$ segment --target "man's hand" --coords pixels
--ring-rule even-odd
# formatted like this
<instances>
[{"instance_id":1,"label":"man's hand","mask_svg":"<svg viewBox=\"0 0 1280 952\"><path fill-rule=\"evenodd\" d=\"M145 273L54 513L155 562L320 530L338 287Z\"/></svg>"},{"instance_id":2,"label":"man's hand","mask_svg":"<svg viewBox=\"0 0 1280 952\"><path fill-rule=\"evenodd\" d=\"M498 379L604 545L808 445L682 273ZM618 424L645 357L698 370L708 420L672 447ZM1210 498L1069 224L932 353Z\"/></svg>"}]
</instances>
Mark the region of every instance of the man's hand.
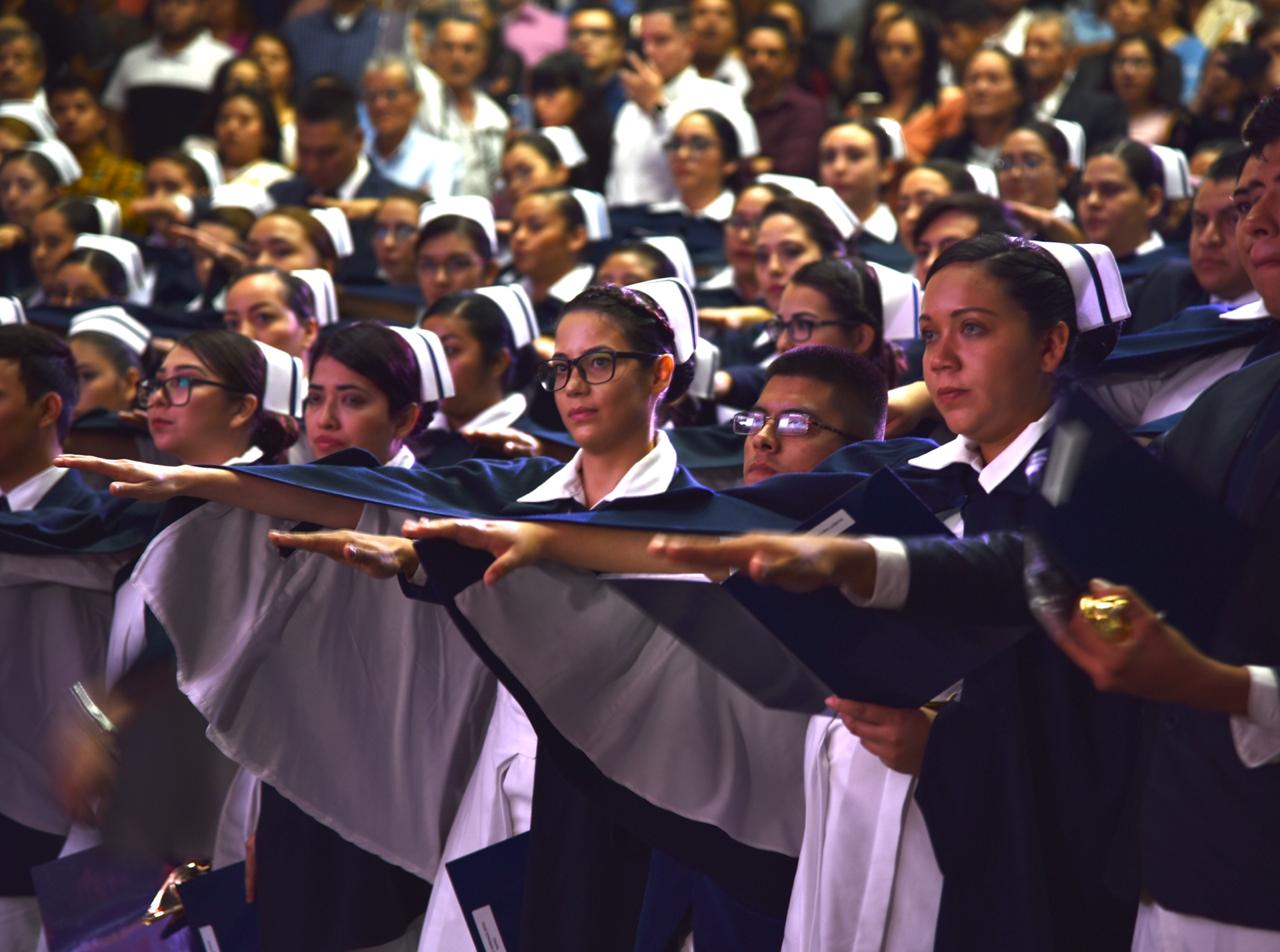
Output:
<instances>
[{"instance_id":1,"label":"man's hand","mask_svg":"<svg viewBox=\"0 0 1280 952\"><path fill-rule=\"evenodd\" d=\"M863 747L879 759L890 769L900 773L919 775L930 730L936 714L932 710L911 708L901 709L833 697L826 700L827 706L838 715L846 728L861 740Z\"/></svg>"},{"instance_id":2,"label":"man's hand","mask_svg":"<svg viewBox=\"0 0 1280 952\"><path fill-rule=\"evenodd\" d=\"M618 71L618 75L629 98L633 101L648 115L652 116L658 105L663 102L665 84L659 71L647 61L633 51L627 53L627 62L630 68L625 68Z\"/></svg>"}]
</instances>

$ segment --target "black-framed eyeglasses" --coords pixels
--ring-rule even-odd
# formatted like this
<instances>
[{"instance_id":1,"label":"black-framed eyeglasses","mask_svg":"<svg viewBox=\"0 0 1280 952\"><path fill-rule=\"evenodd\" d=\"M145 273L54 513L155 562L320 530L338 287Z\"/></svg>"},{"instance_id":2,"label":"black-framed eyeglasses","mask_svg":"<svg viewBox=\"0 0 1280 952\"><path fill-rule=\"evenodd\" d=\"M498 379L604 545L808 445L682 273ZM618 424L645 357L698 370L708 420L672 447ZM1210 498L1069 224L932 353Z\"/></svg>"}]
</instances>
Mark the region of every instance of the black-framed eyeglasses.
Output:
<instances>
[{"instance_id":1,"label":"black-framed eyeglasses","mask_svg":"<svg viewBox=\"0 0 1280 952\"><path fill-rule=\"evenodd\" d=\"M182 407L190 402L192 390L198 386L212 386L234 393L244 392L220 382L186 375L179 375L163 379L151 379L140 382L137 391L137 405L144 409L149 406L154 395L162 391L165 402L172 407Z\"/></svg>"},{"instance_id":2,"label":"black-framed eyeglasses","mask_svg":"<svg viewBox=\"0 0 1280 952\"><path fill-rule=\"evenodd\" d=\"M1008 172L1020 167L1032 172L1044 166L1047 160L1044 156L1030 153L1021 156L1013 155L1002 155L996 161L996 172Z\"/></svg>"},{"instance_id":3,"label":"black-framed eyeglasses","mask_svg":"<svg viewBox=\"0 0 1280 952\"><path fill-rule=\"evenodd\" d=\"M846 320L819 320L802 317L795 317L788 321L779 318L775 318L765 323L764 329L769 339L774 342L780 339L785 332L794 343L802 343L808 341L816 328L826 326L855 326L859 322Z\"/></svg>"},{"instance_id":4,"label":"black-framed eyeglasses","mask_svg":"<svg viewBox=\"0 0 1280 952\"><path fill-rule=\"evenodd\" d=\"M732 419L732 426L735 434L749 436L759 432L772 421L776 424L776 431L779 436L806 436L818 429L830 431L850 440L856 440L855 436L844 431L823 423L811 414L803 411L786 411L775 416L771 416L760 410L738 412Z\"/></svg>"},{"instance_id":5,"label":"black-framed eyeglasses","mask_svg":"<svg viewBox=\"0 0 1280 952\"><path fill-rule=\"evenodd\" d=\"M536 370L536 377L540 386L549 393L564 389L568 384L575 367L584 381L589 384L602 384L611 381L615 375L618 359L652 360L662 355L641 352L619 351L604 347L591 349L574 359L558 356L539 365Z\"/></svg>"},{"instance_id":6,"label":"black-framed eyeglasses","mask_svg":"<svg viewBox=\"0 0 1280 952\"><path fill-rule=\"evenodd\" d=\"M673 135L664 142L662 148L667 154L674 154L682 148L686 148L693 154L699 155L704 154L716 146L717 142L709 137L698 135L683 137Z\"/></svg>"}]
</instances>

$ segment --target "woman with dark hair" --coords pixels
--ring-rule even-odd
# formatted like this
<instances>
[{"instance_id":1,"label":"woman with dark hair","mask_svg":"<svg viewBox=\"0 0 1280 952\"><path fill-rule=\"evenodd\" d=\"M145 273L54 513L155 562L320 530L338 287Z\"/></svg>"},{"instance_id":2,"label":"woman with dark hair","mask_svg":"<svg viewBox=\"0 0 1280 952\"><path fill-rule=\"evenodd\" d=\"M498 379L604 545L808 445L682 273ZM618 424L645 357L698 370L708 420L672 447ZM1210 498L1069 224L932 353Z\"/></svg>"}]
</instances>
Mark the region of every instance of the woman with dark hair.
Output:
<instances>
[{"instance_id":1,"label":"woman with dark hair","mask_svg":"<svg viewBox=\"0 0 1280 952\"><path fill-rule=\"evenodd\" d=\"M895 169L890 136L878 122L872 119L858 119L839 122L824 133L819 144L820 180L823 185L830 186L858 217L861 224L853 245L861 257L903 271L909 270L912 261L899 245L898 225L894 214L882 200L894 179Z\"/></svg>"},{"instance_id":2,"label":"woman with dark hair","mask_svg":"<svg viewBox=\"0 0 1280 952\"><path fill-rule=\"evenodd\" d=\"M74 358L79 386L79 399L74 410L73 422L93 411L121 412L136 408L138 388L144 376L150 356L149 344L151 335L147 328L119 308L100 308L82 312L72 319L68 328L67 344Z\"/></svg>"},{"instance_id":3,"label":"woman with dark hair","mask_svg":"<svg viewBox=\"0 0 1280 952\"><path fill-rule=\"evenodd\" d=\"M572 170L566 164L559 150L551 139L538 133L521 133L508 140L502 160L502 172L505 196L511 208L528 193L538 188L562 188L569 185Z\"/></svg>"},{"instance_id":4,"label":"woman with dark hair","mask_svg":"<svg viewBox=\"0 0 1280 952\"><path fill-rule=\"evenodd\" d=\"M924 208L932 202L956 193L977 191L972 176L960 162L948 159L931 159L911 169L904 174L898 185L896 214L900 241L906 249L914 255L914 241L915 227Z\"/></svg>"},{"instance_id":5,"label":"woman with dark hair","mask_svg":"<svg viewBox=\"0 0 1280 952\"><path fill-rule=\"evenodd\" d=\"M590 282L593 268L581 260L588 241L586 216L580 201L571 191L559 189L541 189L528 193L514 208L511 246L513 267L533 303L540 329L547 333L554 325L562 307L584 290Z\"/></svg>"},{"instance_id":6,"label":"woman with dark hair","mask_svg":"<svg viewBox=\"0 0 1280 952\"><path fill-rule=\"evenodd\" d=\"M1060 130L1051 123L1032 120L1011 131L1004 141L996 167L1001 198L1026 226L1029 236L1044 240L1080 242L1084 236L1074 224L1074 213L1064 197L1076 172L1071 163L1068 142Z\"/></svg>"},{"instance_id":7,"label":"woman with dark hair","mask_svg":"<svg viewBox=\"0 0 1280 952\"><path fill-rule=\"evenodd\" d=\"M681 118L663 146L679 197L676 202L650 206L655 213L677 212L689 218L703 218L722 223L731 215L734 203L734 184L740 168L741 156L738 136L732 124L719 112L709 109L698 109L688 113Z\"/></svg>"},{"instance_id":8,"label":"woman with dark hair","mask_svg":"<svg viewBox=\"0 0 1280 952\"><path fill-rule=\"evenodd\" d=\"M248 44L248 52L260 65L266 77L267 87L281 131L281 161L291 167L296 163L297 128L293 100L295 82L294 77L294 59L291 47L281 34L267 30L256 32Z\"/></svg>"},{"instance_id":9,"label":"woman with dark hair","mask_svg":"<svg viewBox=\"0 0 1280 952\"><path fill-rule=\"evenodd\" d=\"M1174 130L1171 143L1191 155L1201 146L1221 140L1237 142L1245 120L1259 100L1259 91L1267 69L1267 55L1242 42L1223 42L1210 52L1201 71L1199 85L1188 105L1187 121Z\"/></svg>"},{"instance_id":10,"label":"woman with dark hair","mask_svg":"<svg viewBox=\"0 0 1280 952\"><path fill-rule=\"evenodd\" d=\"M777 312L783 291L796 271L804 265L818 260L844 258L848 247L833 222L816 205L790 194L776 199L767 206L762 214L755 244L755 265L757 284L764 307L772 314Z\"/></svg>"},{"instance_id":11,"label":"woman with dark hair","mask_svg":"<svg viewBox=\"0 0 1280 952\"><path fill-rule=\"evenodd\" d=\"M1124 105L1129 118L1129 138L1148 145L1167 145L1181 110L1178 100L1164 98L1158 80L1164 60L1169 54L1154 36L1148 33L1137 33L1117 38L1107 55L1107 89L1114 92Z\"/></svg>"},{"instance_id":12,"label":"woman with dark hair","mask_svg":"<svg viewBox=\"0 0 1280 952\"><path fill-rule=\"evenodd\" d=\"M592 283L598 285L626 286L659 278L678 277L675 266L671 259L657 247L644 241L626 241L615 245L597 267Z\"/></svg>"},{"instance_id":13,"label":"woman with dark hair","mask_svg":"<svg viewBox=\"0 0 1280 952\"><path fill-rule=\"evenodd\" d=\"M413 288L417 281L415 250L418 233L417 221L420 208L426 197L423 193L398 188L381 200L373 217L372 243L379 276L391 285Z\"/></svg>"},{"instance_id":14,"label":"woman with dark hair","mask_svg":"<svg viewBox=\"0 0 1280 952\"><path fill-rule=\"evenodd\" d=\"M271 101L264 92L251 88L232 90L221 102L216 112L213 135L226 183L264 188L290 177L292 173L282 162L280 128Z\"/></svg>"},{"instance_id":15,"label":"woman with dark hair","mask_svg":"<svg viewBox=\"0 0 1280 952\"><path fill-rule=\"evenodd\" d=\"M915 7L907 7L887 15L873 32L867 34L868 46L857 51L866 71L856 81L853 100L847 110L853 108L862 116L887 118L900 122L907 149L907 159L914 163L931 154L939 141L961 134L964 126L965 98L959 89L939 85L940 56L938 24L928 12Z\"/></svg>"},{"instance_id":16,"label":"woman with dark hair","mask_svg":"<svg viewBox=\"0 0 1280 952\"><path fill-rule=\"evenodd\" d=\"M1178 255L1164 241L1156 227L1164 206L1164 177L1160 163L1146 144L1127 139L1104 144L1090 154L1082 176L1077 204L1077 220L1088 241L1107 245L1115 255L1127 283L1143 277L1156 265Z\"/></svg>"},{"instance_id":17,"label":"woman with dark hair","mask_svg":"<svg viewBox=\"0 0 1280 952\"><path fill-rule=\"evenodd\" d=\"M45 155L33 149L20 149L5 156L0 162L0 213L4 216L0 228L0 292L7 294L27 293L37 281L32 269L28 246L30 230L35 217L63 197L68 184L57 166Z\"/></svg>"},{"instance_id":18,"label":"woman with dark hair","mask_svg":"<svg viewBox=\"0 0 1280 952\"><path fill-rule=\"evenodd\" d=\"M129 281L125 268L116 257L104 251L91 248L76 248L65 256L55 272L48 297L49 303L59 307L76 307L91 301L114 302L125 302L129 296Z\"/></svg>"},{"instance_id":19,"label":"woman with dark hair","mask_svg":"<svg viewBox=\"0 0 1280 952\"><path fill-rule=\"evenodd\" d=\"M704 311L709 308L720 310L754 304L759 296L755 267L755 241L764 210L775 200L788 194L786 190L775 184L755 182L746 186L737 195L732 214L725 222L723 231L724 255L727 263L724 269L709 278L698 287L698 300Z\"/></svg>"},{"instance_id":20,"label":"woman with dark hair","mask_svg":"<svg viewBox=\"0 0 1280 952\"><path fill-rule=\"evenodd\" d=\"M238 273L228 284L223 322L226 329L254 340L259 340L300 359L305 367L310 366L311 351L319 336L319 317L314 293L306 282L285 270L271 266L254 265Z\"/></svg>"},{"instance_id":21,"label":"woman with dark hair","mask_svg":"<svg viewBox=\"0 0 1280 952\"><path fill-rule=\"evenodd\" d=\"M79 198L67 198L56 202L33 217L30 229L30 246L31 268L38 285L36 291L27 301L28 306L43 303L50 295L57 268L73 249L77 235L87 233L103 233L103 228L99 212L91 201Z\"/></svg>"},{"instance_id":22,"label":"woman with dark hair","mask_svg":"<svg viewBox=\"0 0 1280 952\"><path fill-rule=\"evenodd\" d=\"M964 70L963 87L965 98L965 128L959 135L940 141L929 155L935 158L949 158L994 169L1003 140L1011 130L1032 116L1028 99L1029 80L1023 62L1001 48L983 48L971 57Z\"/></svg>"},{"instance_id":23,"label":"woman with dark hair","mask_svg":"<svg viewBox=\"0 0 1280 952\"><path fill-rule=\"evenodd\" d=\"M285 270L321 268L333 274L336 270L339 257L332 234L311 211L295 206L284 206L275 209L258 219L250 230L246 242L249 260L255 265L276 267Z\"/></svg>"},{"instance_id":24,"label":"woman with dark hair","mask_svg":"<svg viewBox=\"0 0 1280 952\"><path fill-rule=\"evenodd\" d=\"M547 55L533 67L529 79L529 90L537 127L567 127L573 131L586 155L586 162L576 170L574 185L597 191L603 190L612 151L612 138L609 124L599 122L598 117L603 105L600 91L590 79L580 57L568 50Z\"/></svg>"},{"instance_id":25,"label":"woman with dark hair","mask_svg":"<svg viewBox=\"0 0 1280 952\"><path fill-rule=\"evenodd\" d=\"M445 295L492 284L498 274L496 230L492 209L485 201L482 214L477 212L449 211L420 224L415 251L418 284L427 307Z\"/></svg>"}]
</instances>

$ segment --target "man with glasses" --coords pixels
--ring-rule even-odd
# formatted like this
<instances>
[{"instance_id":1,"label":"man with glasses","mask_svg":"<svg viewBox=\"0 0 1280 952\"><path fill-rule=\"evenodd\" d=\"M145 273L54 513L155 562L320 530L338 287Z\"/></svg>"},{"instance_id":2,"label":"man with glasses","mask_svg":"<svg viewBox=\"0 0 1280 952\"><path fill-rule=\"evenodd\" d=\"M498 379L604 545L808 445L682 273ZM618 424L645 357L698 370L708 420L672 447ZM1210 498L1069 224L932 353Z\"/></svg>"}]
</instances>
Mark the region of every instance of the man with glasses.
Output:
<instances>
[{"instance_id":1,"label":"man with glasses","mask_svg":"<svg viewBox=\"0 0 1280 952\"><path fill-rule=\"evenodd\" d=\"M581 59L598 92L605 112L612 124L627 99L626 91L618 75L625 53L626 29L622 18L609 4L601 2L586 2L576 6L570 14L568 22L568 48Z\"/></svg>"},{"instance_id":2,"label":"man with glasses","mask_svg":"<svg viewBox=\"0 0 1280 952\"><path fill-rule=\"evenodd\" d=\"M459 146L425 132L415 122L422 99L414 67L404 56L397 54L382 54L370 60L364 71L362 87L366 136L366 153L374 168L386 178L405 188L425 191L433 199L454 194L462 175L463 155Z\"/></svg>"}]
</instances>

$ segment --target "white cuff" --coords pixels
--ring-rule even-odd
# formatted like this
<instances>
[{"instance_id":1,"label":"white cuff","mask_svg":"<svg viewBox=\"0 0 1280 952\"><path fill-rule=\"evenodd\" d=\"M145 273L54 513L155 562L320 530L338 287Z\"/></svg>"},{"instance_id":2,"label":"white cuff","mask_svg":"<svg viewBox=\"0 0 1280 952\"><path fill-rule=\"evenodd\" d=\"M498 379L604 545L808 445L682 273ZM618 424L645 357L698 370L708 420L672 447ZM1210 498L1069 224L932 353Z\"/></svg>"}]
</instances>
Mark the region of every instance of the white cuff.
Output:
<instances>
[{"instance_id":1,"label":"white cuff","mask_svg":"<svg viewBox=\"0 0 1280 952\"><path fill-rule=\"evenodd\" d=\"M188 196L181 193L170 196L170 199L178 210L181 219L186 223L192 223L195 213L195 205L193 200Z\"/></svg>"},{"instance_id":2,"label":"white cuff","mask_svg":"<svg viewBox=\"0 0 1280 952\"><path fill-rule=\"evenodd\" d=\"M1237 753L1242 763L1250 769L1280 760L1280 687L1275 669L1258 666L1248 666L1250 681L1247 716L1231 716L1231 730Z\"/></svg>"},{"instance_id":3,"label":"white cuff","mask_svg":"<svg viewBox=\"0 0 1280 952\"><path fill-rule=\"evenodd\" d=\"M909 561L905 544L899 539L892 537L866 536L861 539L871 546L875 559L875 579L871 596L865 600L846 588L841 588L847 598L856 606L890 610L899 610L904 607L908 593L910 577Z\"/></svg>"}]
</instances>

